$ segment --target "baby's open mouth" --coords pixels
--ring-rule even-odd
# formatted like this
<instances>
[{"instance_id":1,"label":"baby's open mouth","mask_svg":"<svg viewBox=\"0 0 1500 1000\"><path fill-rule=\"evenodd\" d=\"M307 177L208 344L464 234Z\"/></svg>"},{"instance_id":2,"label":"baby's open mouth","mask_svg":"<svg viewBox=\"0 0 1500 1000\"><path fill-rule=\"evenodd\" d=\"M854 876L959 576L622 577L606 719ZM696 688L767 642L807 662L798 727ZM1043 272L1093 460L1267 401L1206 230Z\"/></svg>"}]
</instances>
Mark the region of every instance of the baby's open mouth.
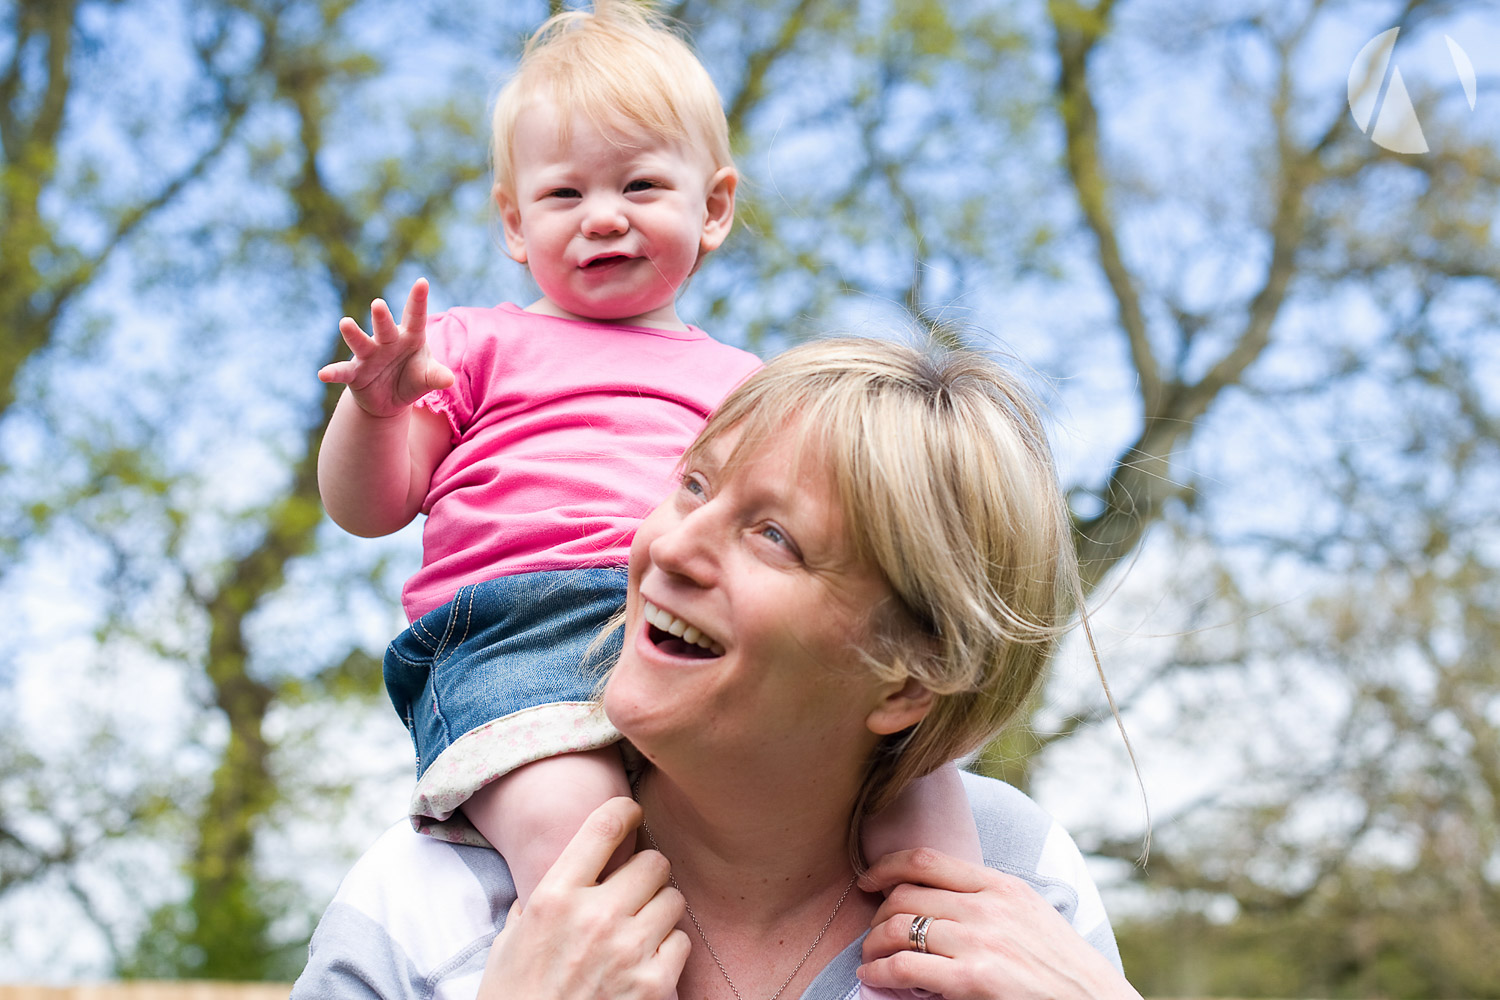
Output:
<instances>
[{"instance_id":1,"label":"baby's open mouth","mask_svg":"<svg viewBox=\"0 0 1500 1000\"><path fill-rule=\"evenodd\" d=\"M647 637L657 648L671 655L699 658L711 658L723 655L725 651L722 645L693 625L659 608L647 601L643 601L644 615L648 630Z\"/></svg>"},{"instance_id":2,"label":"baby's open mouth","mask_svg":"<svg viewBox=\"0 0 1500 1000\"><path fill-rule=\"evenodd\" d=\"M633 259L625 254L611 254L592 259L588 261L583 265L585 269L590 269L624 262Z\"/></svg>"}]
</instances>

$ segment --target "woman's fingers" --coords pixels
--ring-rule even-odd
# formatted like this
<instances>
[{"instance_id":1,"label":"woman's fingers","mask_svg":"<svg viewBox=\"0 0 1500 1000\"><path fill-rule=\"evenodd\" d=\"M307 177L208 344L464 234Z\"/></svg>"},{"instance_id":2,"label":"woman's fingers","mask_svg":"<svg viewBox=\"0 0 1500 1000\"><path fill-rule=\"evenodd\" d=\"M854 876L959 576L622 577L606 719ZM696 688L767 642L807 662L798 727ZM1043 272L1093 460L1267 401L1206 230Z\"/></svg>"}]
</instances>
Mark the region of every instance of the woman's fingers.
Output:
<instances>
[{"instance_id":1,"label":"woman's fingers","mask_svg":"<svg viewBox=\"0 0 1500 1000\"><path fill-rule=\"evenodd\" d=\"M621 796L606 801L593 811L539 883L538 892L545 886L573 887L595 885L605 865L616 849L639 824L643 815L641 807L629 797Z\"/></svg>"},{"instance_id":2,"label":"woman's fingers","mask_svg":"<svg viewBox=\"0 0 1500 1000\"><path fill-rule=\"evenodd\" d=\"M675 929L664 939L658 949L657 957L667 981L675 992L676 985L680 978L691 948L691 943L688 936L682 929Z\"/></svg>"},{"instance_id":3,"label":"woman's fingers","mask_svg":"<svg viewBox=\"0 0 1500 1000\"><path fill-rule=\"evenodd\" d=\"M660 928L659 938L665 937L669 929L675 927L685 913L684 896L674 888L668 886L656 890L640 907L637 912L644 925L650 928Z\"/></svg>"},{"instance_id":4,"label":"woman's fingers","mask_svg":"<svg viewBox=\"0 0 1500 1000\"><path fill-rule=\"evenodd\" d=\"M926 994L937 994L959 1000L954 987L950 984L952 963L946 959L907 951L865 963L858 968L857 975L861 982L868 986L888 990L914 990Z\"/></svg>"},{"instance_id":5,"label":"woman's fingers","mask_svg":"<svg viewBox=\"0 0 1500 1000\"><path fill-rule=\"evenodd\" d=\"M670 866L665 857L656 851L643 851L628 858L626 862L605 878L601 884L609 887L623 910L636 913L664 891L669 894L668 898L681 899L680 893L668 886L670 878ZM675 924L677 916L668 924Z\"/></svg>"},{"instance_id":6,"label":"woman's fingers","mask_svg":"<svg viewBox=\"0 0 1500 1000\"><path fill-rule=\"evenodd\" d=\"M962 896L957 901L951 891L906 884L902 884L892 890L877 910L871 922L872 929L880 922L908 914L923 914L939 917L957 918L956 907Z\"/></svg>"},{"instance_id":7,"label":"woman's fingers","mask_svg":"<svg viewBox=\"0 0 1500 1000\"><path fill-rule=\"evenodd\" d=\"M870 986L882 989L921 989L938 992L950 1000L1097 1000L1104 998L1139 999L1128 983L1034 888L1021 879L957 861L910 860L892 854L890 865L875 874L877 880L901 876L924 879L926 884L901 883L894 888L878 910L863 946L859 977ZM934 887L941 884L963 888Z\"/></svg>"},{"instance_id":8,"label":"woman's fingers","mask_svg":"<svg viewBox=\"0 0 1500 1000\"><path fill-rule=\"evenodd\" d=\"M923 914L898 913L885 920L874 923L862 946L862 960L868 962L904 951L919 952L911 940L912 929ZM933 918L925 926L920 939L926 954L952 957L958 949L959 921Z\"/></svg>"},{"instance_id":9,"label":"woman's fingers","mask_svg":"<svg viewBox=\"0 0 1500 1000\"><path fill-rule=\"evenodd\" d=\"M903 883L927 886L959 892L975 892L984 889L989 883L990 870L929 848L919 848L888 854L877 860L860 880L861 888L873 892L886 892Z\"/></svg>"},{"instance_id":10,"label":"woman's fingers","mask_svg":"<svg viewBox=\"0 0 1500 1000\"><path fill-rule=\"evenodd\" d=\"M608 800L592 812L533 891L524 913L513 908L505 927L494 943L479 994L482 1000L523 996L531 1000L661 1000L671 996L689 951L689 940L676 924L686 910L680 893L669 885L667 860L654 851L634 856L601 883L598 876L614 852L641 822L641 809L628 797Z\"/></svg>"}]
</instances>

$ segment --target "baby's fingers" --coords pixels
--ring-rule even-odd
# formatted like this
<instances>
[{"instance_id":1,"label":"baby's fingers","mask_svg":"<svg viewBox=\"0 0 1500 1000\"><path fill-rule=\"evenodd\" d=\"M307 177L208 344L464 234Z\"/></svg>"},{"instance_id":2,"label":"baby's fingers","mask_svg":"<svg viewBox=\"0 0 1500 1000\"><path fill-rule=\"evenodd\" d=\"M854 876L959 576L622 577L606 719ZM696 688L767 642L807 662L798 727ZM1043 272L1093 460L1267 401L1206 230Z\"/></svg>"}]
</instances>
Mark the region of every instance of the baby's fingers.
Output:
<instances>
[{"instance_id":1,"label":"baby's fingers","mask_svg":"<svg viewBox=\"0 0 1500 1000\"><path fill-rule=\"evenodd\" d=\"M355 379L356 367L353 361L344 361L327 364L318 371L318 377L322 382L332 384L349 384Z\"/></svg>"},{"instance_id":2,"label":"baby's fingers","mask_svg":"<svg viewBox=\"0 0 1500 1000\"><path fill-rule=\"evenodd\" d=\"M451 369L439 362L433 361L427 366L425 383L428 390L439 390L447 388L455 383L455 377Z\"/></svg>"},{"instance_id":3,"label":"baby's fingers","mask_svg":"<svg viewBox=\"0 0 1500 1000\"><path fill-rule=\"evenodd\" d=\"M392 344L398 342L401 332L386 302L382 299L375 299L371 307L371 315L373 339L376 344Z\"/></svg>"},{"instance_id":4,"label":"baby's fingers","mask_svg":"<svg viewBox=\"0 0 1500 1000\"><path fill-rule=\"evenodd\" d=\"M428 284L425 278L419 278L414 284L404 307L401 325L402 331L408 335L423 336L425 329L428 295Z\"/></svg>"},{"instance_id":5,"label":"baby's fingers","mask_svg":"<svg viewBox=\"0 0 1500 1000\"><path fill-rule=\"evenodd\" d=\"M347 316L340 320L338 328L343 340L355 357L359 357L363 353L368 353L372 343L371 338L367 336L356 320Z\"/></svg>"}]
</instances>

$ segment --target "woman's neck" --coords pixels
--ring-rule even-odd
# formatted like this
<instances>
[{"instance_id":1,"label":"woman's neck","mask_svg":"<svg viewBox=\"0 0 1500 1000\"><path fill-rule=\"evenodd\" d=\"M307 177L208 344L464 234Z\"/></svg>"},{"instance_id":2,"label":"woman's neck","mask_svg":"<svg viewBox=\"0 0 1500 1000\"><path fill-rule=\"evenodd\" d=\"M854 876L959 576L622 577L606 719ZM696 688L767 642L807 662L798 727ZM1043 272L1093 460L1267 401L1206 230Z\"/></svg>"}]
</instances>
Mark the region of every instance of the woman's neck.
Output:
<instances>
[{"instance_id":1,"label":"woman's neck","mask_svg":"<svg viewBox=\"0 0 1500 1000\"><path fill-rule=\"evenodd\" d=\"M832 958L867 930L880 899L857 889L846 847L851 789L846 797L809 794L795 782L783 782L772 799L759 794L777 784L725 775L697 784L648 769L636 787L646 820L639 846L658 848L672 864L672 879L686 901L689 916L678 924L693 940L677 994L712 1000L800 996Z\"/></svg>"},{"instance_id":2,"label":"woman's neck","mask_svg":"<svg viewBox=\"0 0 1500 1000\"><path fill-rule=\"evenodd\" d=\"M771 797L769 782L766 793L724 774L690 788L649 767L636 787L651 837L670 862L678 885L700 918L722 912L741 928L773 926L813 898L843 887L853 875L847 848L852 791L846 796L803 794L783 786Z\"/></svg>"}]
</instances>

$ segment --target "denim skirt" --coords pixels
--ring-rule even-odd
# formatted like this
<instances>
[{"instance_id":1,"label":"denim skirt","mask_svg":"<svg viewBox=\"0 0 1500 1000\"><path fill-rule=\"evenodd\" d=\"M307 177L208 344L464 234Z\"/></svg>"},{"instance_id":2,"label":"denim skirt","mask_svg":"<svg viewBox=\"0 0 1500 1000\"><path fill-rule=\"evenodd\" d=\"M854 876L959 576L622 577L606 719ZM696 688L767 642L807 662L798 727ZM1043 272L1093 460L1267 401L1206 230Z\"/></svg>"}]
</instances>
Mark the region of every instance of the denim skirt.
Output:
<instances>
[{"instance_id":1,"label":"denim skirt","mask_svg":"<svg viewBox=\"0 0 1500 1000\"><path fill-rule=\"evenodd\" d=\"M411 734L416 749L418 778L449 745L472 729L524 709L551 703L590 701L606 667L614 663L621 649L622 629L617 629L589 655L589 647L625 603L626 573L624 567L540 572L501 577L461 588L451 602L422 616L390 644L384 657L384 677L390 700Z\"/></svg>"}]
</instances>

